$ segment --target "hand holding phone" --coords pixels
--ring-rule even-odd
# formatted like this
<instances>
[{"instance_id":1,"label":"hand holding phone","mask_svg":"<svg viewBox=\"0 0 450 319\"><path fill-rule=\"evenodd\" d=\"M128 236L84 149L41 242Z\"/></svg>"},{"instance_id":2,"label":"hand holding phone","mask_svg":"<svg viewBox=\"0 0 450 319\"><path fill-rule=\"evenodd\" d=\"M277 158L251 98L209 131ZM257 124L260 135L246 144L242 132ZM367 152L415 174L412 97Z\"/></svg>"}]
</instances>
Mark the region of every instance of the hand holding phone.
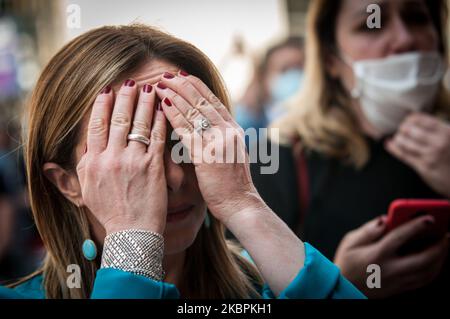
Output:
<instances>
[{"instance_id":1,"label":"hand holding phone","mask_svg":"<svg viewBox=\"0 0 450 319\"><path fill-rule=\"evenodd\" d=\"M446 200L413 199L399 199L392 202L390 206L386 223L386 230L389 231L420 216L427 215L433 216L434 220L434 224L423 238L419 238L416 242L410 245L407 250L412 250L416 251L427 246L440 239L450 230L450 201Z\"/></svg>"}]
</instances>

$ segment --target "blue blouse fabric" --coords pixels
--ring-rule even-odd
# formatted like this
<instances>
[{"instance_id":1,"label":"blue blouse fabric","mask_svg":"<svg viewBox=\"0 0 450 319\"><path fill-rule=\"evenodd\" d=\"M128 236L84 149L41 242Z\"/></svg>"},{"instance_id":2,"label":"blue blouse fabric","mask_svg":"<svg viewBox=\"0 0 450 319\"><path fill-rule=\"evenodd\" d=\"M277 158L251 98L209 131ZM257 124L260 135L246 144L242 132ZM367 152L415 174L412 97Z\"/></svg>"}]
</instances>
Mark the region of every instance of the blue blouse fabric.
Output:
<instances>
[{"instance_id":1,"label":"blue blouse fabric","mask_svg":"<svg viewBox=\"0 0 450 319\"><path fill-rule=\"evenodd\" d=\"M365 299L364 295L340 274L338 267L331 262L312 246L305 242L305 261L304 266L290 284L279 294L278 299L323 299L327 298L340 299ZM93 299L176 299L181 298L178 289L172 284L152 280L148 278L112 268L98 269L91 297ZM43 279L41 274L12 289L0 287L0 298L24 299L45 299L45 293L42 283ZM276 298L266 283L261 292L262 298L267 299Z\"/></svg>"}]
</instances>

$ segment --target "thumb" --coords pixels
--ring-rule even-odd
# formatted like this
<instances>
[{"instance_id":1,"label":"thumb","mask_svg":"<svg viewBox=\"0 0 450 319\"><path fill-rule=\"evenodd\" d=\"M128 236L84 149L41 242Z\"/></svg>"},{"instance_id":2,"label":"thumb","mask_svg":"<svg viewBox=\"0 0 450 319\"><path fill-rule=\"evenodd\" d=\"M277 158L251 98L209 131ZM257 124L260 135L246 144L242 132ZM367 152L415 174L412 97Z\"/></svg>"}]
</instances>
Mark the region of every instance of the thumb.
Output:
<instances>
[{"instance_id":1,"label":"thumb","mask_svg":"<svg viewBox=\"0 0 450 319\"><path fill-rule=\"evenodd\" d=\"M379 240L384 234L385 230L386 220L386 216L382 215L364 224L358 228L350 232L346 236L350 247L362 246L370 244Z\"/></svg>"}]
</instances>

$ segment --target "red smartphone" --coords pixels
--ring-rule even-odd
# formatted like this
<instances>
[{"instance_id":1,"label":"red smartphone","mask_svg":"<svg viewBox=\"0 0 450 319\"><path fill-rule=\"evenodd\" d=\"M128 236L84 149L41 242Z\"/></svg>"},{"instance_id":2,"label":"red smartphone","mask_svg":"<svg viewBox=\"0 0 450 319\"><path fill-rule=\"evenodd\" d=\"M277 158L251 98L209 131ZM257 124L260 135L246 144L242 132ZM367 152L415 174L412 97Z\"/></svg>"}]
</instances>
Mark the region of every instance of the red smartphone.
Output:
<instances>
[{"instance_id":1,"label":"red smartphone","mask_svg":"<svg viewBox=\"0 0 450 319\"><path fill-rule=\"evenodd\" d=\"M390 231L399 226L418 217L425 215L432 215L436 221L429 230L400 248L398 252L401 255L406 255L423 250L440 240L449 231L450 219L450 201L446 200L412 199L399 199L392 202L389 208L387 220L387 231Z\"/></svg>"},{"instance_id":2,"label":"red smartphone","mask_svg":"<svg viewBox=\"0 0 450 319\"><path fill-rule=\"evenodd\" d=\"M446 200L415 199L414 199L399 199L392 202L389 208L387 220L387 230L389 231L417 217L425 215L432 215L435 219L435 223L433 231L434 235L441 237L449 230L450 218L450 201Z\"/></svg>"}]
</instances>

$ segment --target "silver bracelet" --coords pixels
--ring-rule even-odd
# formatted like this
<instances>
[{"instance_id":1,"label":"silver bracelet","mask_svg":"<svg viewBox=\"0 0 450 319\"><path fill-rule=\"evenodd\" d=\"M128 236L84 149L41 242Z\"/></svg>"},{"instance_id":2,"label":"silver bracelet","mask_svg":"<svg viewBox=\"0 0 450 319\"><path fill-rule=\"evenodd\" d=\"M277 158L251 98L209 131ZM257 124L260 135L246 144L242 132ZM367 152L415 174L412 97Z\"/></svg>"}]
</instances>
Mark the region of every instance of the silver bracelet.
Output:
<instances>
[{"instance_id":1,"label":"silver bracelet","mask_svg":"<svg viewBox=\"0 0 450 319\"><path fill-rule=\"evenodd\" d=\"M157 281L163 281L165 274L162 265L164 250L164 243L163 236L155 232L133 229L113 233L106 236L103 249L101 268L113 268L129 272L147 277Z\"/></svg>"}]
</instances>

